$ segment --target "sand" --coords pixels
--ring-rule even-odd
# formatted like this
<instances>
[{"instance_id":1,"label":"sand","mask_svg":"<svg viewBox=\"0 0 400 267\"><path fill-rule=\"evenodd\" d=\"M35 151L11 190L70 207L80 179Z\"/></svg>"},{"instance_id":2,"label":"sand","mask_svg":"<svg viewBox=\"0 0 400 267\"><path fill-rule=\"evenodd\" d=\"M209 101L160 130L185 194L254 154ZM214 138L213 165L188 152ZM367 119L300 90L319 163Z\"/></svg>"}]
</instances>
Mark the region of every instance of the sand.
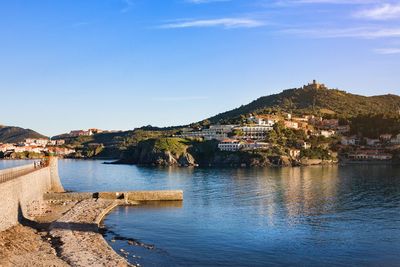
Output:
<instances>
[{"instance_id":1,"label":"sand","mask_svg":"<svg viewBox=\"0 0 400 267\"><path fill-rule=\"evenodd\" d=\"M34 221L27 221L23 223L25 225L18 225L0 233L0 266L112 266L131 266L124 257L117 254L107 243L99 232L98 226L102 218L113 208L121 203L117 200L93 199L89 199L77 202L59 202L61 203L48 202L39 209L31 212L34 217Z\"/></svg>"}]
</instances>

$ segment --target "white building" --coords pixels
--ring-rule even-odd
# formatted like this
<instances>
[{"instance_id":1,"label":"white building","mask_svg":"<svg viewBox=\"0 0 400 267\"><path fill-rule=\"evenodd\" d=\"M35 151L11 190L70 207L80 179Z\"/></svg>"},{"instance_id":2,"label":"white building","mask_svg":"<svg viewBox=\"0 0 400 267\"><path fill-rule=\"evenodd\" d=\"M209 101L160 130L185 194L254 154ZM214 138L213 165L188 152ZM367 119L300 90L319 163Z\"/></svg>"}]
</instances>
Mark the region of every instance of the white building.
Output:
<instances>
[{"instance_id":1,"label":"white building","mask_svg":"<svg viewBox=\"0 0 400 267\"><path fill-rule=\"evenodd\" d=\"M331 137L337 133L333 130L321 130L320 135L323 136L327 138Z\"/></svg>"},{"instance_id":2,"label":"white building","mask_svg":"<svg viewBox=\"0 0 400 267\"><path fill-rule=\"evenodd\" d=\"M232 125L211 125L208 129L204 129L202 130L203 136L205 140L223 140L227 138L229 133L231 133L233 129L236 126Z\"/></svg>"},{"instance_id":3,"label":"white building","mask_svg":"<svg viewBox=\"0 0 400 267\"><path fill-rule=\"evenodd\" d=\"M267 138L267 133L272 130L273 130L273 127L272 126L268 126L261 125L257 126L245 126L235 128L243 132L243 135L240 137L243 139L259 140L263 140Z\"/></svg>"},{"instance_id":4,"label":"white building","mask_svg":"<svg viewBox=\"0 0 400 267\"><path fill-rule=\"evenodd\" d=\"M245 142L244 144L243 142L241 149L246 150L254 150L265 149L269 149L271 146L271 144L266 142Z\"/></svg>"},{"instance_id":5,"label":"white building","mask_svg":"<svg viewBox=\"0 0 400 267\"><path fill-rule=\"evenodd\" d=\"M238 140L237 140L228 139L224 140L218 144L218 148L222 151L229 151L231 152L238 151L240 150L242 146L242 142Z\"/></svg>"},{"instance_id":6,"label":"white building","mask_svg":"<svg viewBox=\"0 0 400 267\"><path fill-rule=\"evenodd\" d=\"M42 152L47 150L46 148L39 146L18 146L14 148L13 151L17 153L26 152L42 153Z\"/></svg>"},{"instance_id":7,"label":"white building","mask_svg":"<svg viewBox=\"0 0 400 267\"><path fill-rule=\"evenodd\" d=\"M201 131L192 131L190 132L183 132L180 136L183 138L204 138L204 133Z\"/></svg>"},{"instance_id":8,"label":"white building","mask_svg":"<svg viewBox=\"0 0 400 267\"><path fill-rule=\"evenodd\" d=\"M366 138L366 144L369 146L376 146L380 144L380 140L378 139L376 139Z\"/></svg>"},{"instance_id":9,"label":"white building","mask_svg":"<svg viewBox=\"0 0 400 267\"><path fill-rule=\"evenodd\" d=\"M355 160L390 160L394 157L391 154L382 152L377 150L360 150L362 151L357 151L354 153L349 154L349 158Z\"/></svg>"},{"instance_id":10,"label":"white building","mask_svg":"<svg viewBox=\"0 0 400 267\"><path fill-rule=\"evenodd\" d=\"M60 139L58 140L50 140L48 144L48 145L57 146L61 146L65 144L65 140Z\"/></svg>"},{"instance_id":11,"label":"white building","mask_svg":"<svg viewBox=\"0 0 400 267\"><path fill-rule=\"evenodd\" d=\"M74 149L64 148L56 147L52 147L54 148L49 148L48 151L58 156L64 156L69 155L76 152Z\"/></svg>"},{"instance_id":12,"label":"white building","mask_svg":"<svg viewBox=\"0 0 400 267\"><path fill-rule=\"evenodd\" d=\"M4 152L8 151L13 150L15 149L15 145L11 144L1 144L0 147L0 151L4 153Z\"/></svg>"},{"instance_id":13,"label":"white building","mask_svg":"<svg viewBox=\"0 0 400 267\"><path fill-rule=\"evenodd\" d=\"M357 137L353 136L351 137L347 137L343 136L341 140L341 144L344 145L355 145L359 142L358 141Z\"/></svg>"},{"instance_id":14,"label":"white building","mask_svg":"<svg viewBox=\"0 0 400 267\"><path fill-rule=\"evenodd\" d=\"M275 123L279 121L276 117L272 116L253 116L255 117L250 117L249 120L254 123L258 125L267 126L268 126L272 127Z\"/></svg>"},{"instance_id":15,"label":"white building","mask_svg":"<svg viewBox=\"0 0 400 267\"><path fill-rule=\"evenodd\" d=\"M200 130L201 131L189 131L188 129L182 130L182 132L181 136L184 138L203 138L206 140L223 140L228 138L228 134L232 131L235 126L233 125L211 125L209 128Z\"/></svg>"},{"instance_id":16,"label":"white building","mask_svg":"<svg viewBox=\"0 0 400 267\"><path fill-rule=\"evenodd\" d=\"M29 146L35 146L33 145L40 146L46 146L49 142L49 140L47 139L42 138L38 139L28 138L29 139L25 139L24 144L24 145Z\"/></svg>"}]
</instances>

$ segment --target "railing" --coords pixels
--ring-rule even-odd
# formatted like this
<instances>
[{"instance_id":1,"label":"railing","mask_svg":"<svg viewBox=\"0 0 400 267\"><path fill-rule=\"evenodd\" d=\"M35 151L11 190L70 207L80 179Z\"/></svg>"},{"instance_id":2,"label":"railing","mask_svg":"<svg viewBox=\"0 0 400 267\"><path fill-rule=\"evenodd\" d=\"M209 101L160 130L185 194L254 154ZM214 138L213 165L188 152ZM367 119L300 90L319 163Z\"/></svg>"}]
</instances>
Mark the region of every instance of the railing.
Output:
<instances>
[{"instance_id":1,"label":"railing","mask_svg":"<svg viewBox=\"0 0 400 267\"><path fill-rule=\"evenodd\" d=\"M47 166L46 164L36 163L36 162L31 164L19 167L17 167L9 169L0 170L0 184L14 179L19 177L30 173Z\"/></svg>"}]
</instances>

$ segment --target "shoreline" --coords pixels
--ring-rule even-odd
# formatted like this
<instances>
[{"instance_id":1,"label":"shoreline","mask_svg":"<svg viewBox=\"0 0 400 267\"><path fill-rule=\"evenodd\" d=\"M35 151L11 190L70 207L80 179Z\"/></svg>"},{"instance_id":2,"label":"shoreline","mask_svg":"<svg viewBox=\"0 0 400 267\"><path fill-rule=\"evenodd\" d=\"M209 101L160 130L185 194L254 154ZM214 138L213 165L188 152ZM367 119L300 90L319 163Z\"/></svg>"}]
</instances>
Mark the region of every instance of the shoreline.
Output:
<instances>
[{"instance_id":1,"label":"shoreline","mask_svg":"<svg viewBox=\"0 0 400 267\"><path fill-rule=\"evenodd\" d=\"M79 193L80 192L45 193L39 205L29 208L26 215L30 218L21 218L18 224L0 233L0 266L43 266L42 262L46 262L45 266L137 266L128 260L130 256L128 252L122 251L116 252L106 240L103 235L107 230L102 223L105 217L115 208L119 206L134 206L147 203L164 203L168 205L178 202L182 205L183 197L183 190L164 190L162 191L142 191ZM133 245L144 246L140 242L133 240L128 240L128 244Z\"/></svg>"},{"instance_id":2,"label":"shoreline","mask_svg":"<svg viewBox=\"0 0 400 267\"><path fill-rule=\"evenodd\" d=\"M41 207L41 211L31 211L34 216L33 220L24 219L21 223L5 231L0 234L0 266L87 266L97 265L106 266L134 266L127 261L128 254L125 258L113 250L104 238L101 232L100 224L108 213L118 206L128 204L124 201L118 200L96 199L87 199L80 201L48 201ZM136 205L139 203L130 203L130 205Z\"/></svg>"}]
</instances>

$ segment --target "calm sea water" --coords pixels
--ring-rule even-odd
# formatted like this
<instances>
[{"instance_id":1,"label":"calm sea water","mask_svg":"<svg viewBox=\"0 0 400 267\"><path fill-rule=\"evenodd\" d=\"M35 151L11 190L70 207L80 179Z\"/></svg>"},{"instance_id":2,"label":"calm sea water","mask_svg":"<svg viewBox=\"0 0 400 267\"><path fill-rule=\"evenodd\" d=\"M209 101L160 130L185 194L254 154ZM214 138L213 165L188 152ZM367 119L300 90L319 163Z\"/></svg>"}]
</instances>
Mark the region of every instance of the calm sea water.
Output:
<instances>
[{"instance_id":1,"label":"calm sea water","mask_svg":"<svg viewBox=\"0 0 400 267\"><path fill-rule=\"evenodd\" d=\"M0 160L0 170L3 169L11 168L25 165L29 164L33 162L33 160Z\"/></svg>"},{"instance_id":2,"label":"calm sea water","mask_svg":"<svg viewBox=\"0 0 400 267\"><path fill-rule=\"evenodd\" d=\"M124 250L130 253L126 256L130 262L146 266L372 266L400 266L400 166L341 166L270 169L226 169L150 168L121 165L105 165L100 161L61 160L60 165L60 175L66 189L75 191L184 189L184 200L183 204L155 205L136 207L121 207L114 210L103 222L109 230L105 237L116 251ZM145 246L129 245L127 240L135 240ZM151 249L145 245L155 245Z\"/></svg>"}]
</instances>

